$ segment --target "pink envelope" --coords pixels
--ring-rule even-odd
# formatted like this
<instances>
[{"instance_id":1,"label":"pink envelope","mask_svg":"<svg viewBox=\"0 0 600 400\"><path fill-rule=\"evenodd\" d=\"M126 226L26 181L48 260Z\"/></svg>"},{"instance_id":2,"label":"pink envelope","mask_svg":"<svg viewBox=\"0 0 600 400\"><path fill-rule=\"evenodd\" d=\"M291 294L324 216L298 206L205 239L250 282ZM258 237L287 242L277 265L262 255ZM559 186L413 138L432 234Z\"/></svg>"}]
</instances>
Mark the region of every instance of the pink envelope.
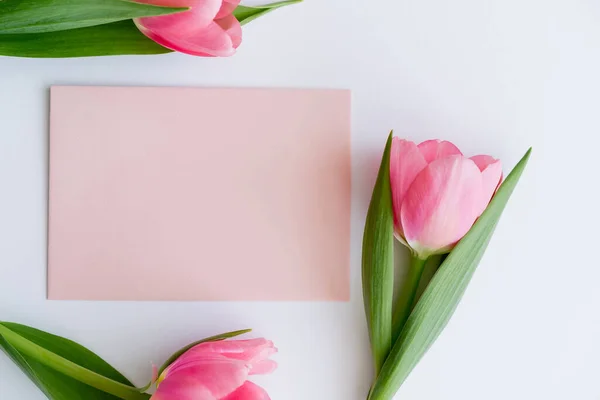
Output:
<instances>
[{"instance_id":1,"label":"pink envelope","mask_svg":"<svg viewBox=\"0 0 600 400\"><path fill-rule=\"evenodd\" d=\"M51 88L49 206L48 295L49 299L96 300L335 300L349 300L350 166L350 91L341 90L221 89L128 87L57 87Z\"/></svg>"}]
</instances>

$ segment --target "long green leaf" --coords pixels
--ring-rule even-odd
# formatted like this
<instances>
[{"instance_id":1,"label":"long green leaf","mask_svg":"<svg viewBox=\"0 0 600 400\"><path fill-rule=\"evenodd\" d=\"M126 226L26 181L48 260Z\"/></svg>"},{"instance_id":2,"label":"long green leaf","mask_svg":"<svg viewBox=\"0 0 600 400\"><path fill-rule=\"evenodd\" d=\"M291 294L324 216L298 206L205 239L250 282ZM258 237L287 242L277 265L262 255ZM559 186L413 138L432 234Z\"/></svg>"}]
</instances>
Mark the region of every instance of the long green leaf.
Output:
<instances>
[{"instance_id":1,"label":"long green leaf","mask_svg":"<svg viewBox=\"0 0 600 400\"><path fill-rule=\"evenodd\" d=\"M28 34L0 35L0 55L22 57L51 58L98 56L133 54L141 55L148 54L160 54L172 51L159 45L142 34L131 20L84 28L46 33Z\"/></svg>"},{"instance_id":2,"label":"long green leaf","mask_svg":"<svg viewBox=\"0 0 600 400\"><path fill-rule=\"evenodd\" d=\"M390 181L390 155L392 140L392 133L390 133L383 155L378 175L373 192L367 215L363 239L362 272L363 296L375 369L377 375L385 360L390 350L392 342L392 307L394 279L393 256L393 217Z\"/></svg>"},{"instance_id":3,"label":"long green leaf","mask_svg":"<svg viewBox=\"0 0 600 400\"><path fill-rule=\"evenodd\" d=\"M199 344L212 341L218 341L227 339L242 335L248 333L252 331L251 329L245 329L221 334L203 339L200 340L187 345L176 352L159 368L158 373L159 375L172 363L184 353L193 347Z\"/></svg>"},{"instance_id":4,"label":"long green leaf","mask_svg":"<svg viewBox=\"0 0 600 400\"><path fill-rule=\"evenodd\" d=\"M30 379L49 399L58 399L60 394L53 395L52 391L53 385L48 385L43 379L44 373L47 371L45 366L43 371L38 372L33 368L31 366L25 357L20 353L7 341L0 334L0 347L11 359Z\"/></svg>"},{"instance_id":5,"label":"long green leaf","mask_svg":"<svg viewBox=\"0 0 600 400\"><path fill-rule=\"evenodd\" d=\"M168 8L122 0L1 0L0 5L0 34L22 34L51 32L88 27L141 17L164 15L188 10L188 8Z\"/></svg>"},{"instance_id":6,"label":"long green leaf","mask_svg":"<svg viewBox=\"0 0 600 400\"><path fill-rule=\"evenodd\" d=\"M119 398L88 386L78 381L68 377L25 356L20 353L8 342L0 335L0 347L13 361L49 399L56 400L69 400L83 396L87 399L100 400L115 400Z\"/></svg>"},{"instance_id":7,"label":"long green leaf","mask_svg":"<svg viewBox=\"0 0 600 400\"><path fill-rule=\"evenodd\" d=\"M484 253L502 213L525 168L531 153L530 148L501 186L486 210L467 234L447 257L421 297L387 359L369 395L369 400L390 400L422 357L438 337L450 319L458 305L476 268Z\"/></svg>"},{"instance_id":8,"label":"long green leaf","mask_svg":"<svg viewBox=\"0 0 600 400\"><path fill-rule=\"evenodd\" d=\"M304 0L286 0L264 5L250 7L241 5L236 8L233 14L237 18L241 25L244 25L264 15L273 11L278 8L302 2Z\"/></svg>"},{"instance_id":9,"label":"long green leaf","mask_svg":"<svg viewBox=\"0 0 600 400\"><path fill-rule=\"evenodd\" d=\"M151 396L138 393L129 380L94 353L82 346L67 339L57 336L23 325L5 322L0 322L0 346L9 356L29 377L49 399L56 400L88 399L93 400L114 400L120 398L146 400ZM86 372L83 380L91 377L92 383L107 384L117 389L119 396L109 394L73 378L82 371Z\"/></svg>"}]
</instances>

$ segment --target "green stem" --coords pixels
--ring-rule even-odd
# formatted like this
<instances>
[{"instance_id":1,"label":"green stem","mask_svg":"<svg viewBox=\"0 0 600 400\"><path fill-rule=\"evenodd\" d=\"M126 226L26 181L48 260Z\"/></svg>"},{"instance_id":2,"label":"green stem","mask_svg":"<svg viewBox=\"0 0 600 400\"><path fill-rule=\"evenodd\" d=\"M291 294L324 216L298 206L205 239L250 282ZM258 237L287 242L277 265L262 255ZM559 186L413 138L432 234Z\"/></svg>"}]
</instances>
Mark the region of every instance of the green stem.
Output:
<instances>
[{"instance_id":1,"label":"green stem","mask_svg":"<svg viewBox=\"0 0 600 400\"><path fill-rule=\"evenodd\" d=\"M23 354L33 358L37 361L63 374L88 385L125 400L147 400L147 395L140 393L136 388L118 382L82 367L28 340L1 324L0 325L0 335L4 337L16 350Z\"/></svg>"},{"instance_id":2,"label":"green stem","mask_svg":"<svg viewBox=\"0 0 600 400\"><path fill-rule=\"evenodd\" d=\"M401 332L414 306L417 292L427 259L421 259L417 256L413 256L412 255L408 273L404 281L396 303L396 306L393 314L392 329L392 344L395 343Z\"/></svg>"}]
</instances>

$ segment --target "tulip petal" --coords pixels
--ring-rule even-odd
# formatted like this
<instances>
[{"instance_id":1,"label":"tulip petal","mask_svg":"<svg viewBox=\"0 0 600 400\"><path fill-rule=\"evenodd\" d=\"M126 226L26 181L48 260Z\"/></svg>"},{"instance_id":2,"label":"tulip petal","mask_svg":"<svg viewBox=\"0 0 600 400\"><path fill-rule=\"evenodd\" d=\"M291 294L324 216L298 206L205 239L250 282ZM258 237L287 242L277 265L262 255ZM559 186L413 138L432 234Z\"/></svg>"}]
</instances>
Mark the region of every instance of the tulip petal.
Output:
<instances>
[{"instance_id":1,"label":"tulip petal","mask_svg":"<svg viewBox=\"0 0 600 400\"><path fill-rule=\"evenodd\" d=\"M223 0L221 7L216 16L215 19L220 19L225 17L233 13L234 10L236 9L240 2L240 0Z\"/></svg>"},{"instance_id":2,"label":"tulip petal","mask_svg":"<svg viewBox=\"0 0 600 400\"><path fill-rule=\"evenodd\" d=\"M427 162L414 142L393 137L390 158L390 179L393 204L395 233L398 238L402 239L404 234L400 220L400 215L401 207L405 194L417 175L427 166Z\"/></svg>"},{"instance_id":3,"label":"tulip petal","mask_svg":"<svg viewBox=\"0 0 600 400\"><path fill-rule=\"evenodd\" d=\"M450 250L469 230L479 215L483 196L481 173L473 161L457 154L433 161L417 176L407 192L401 208L401 220L407 242L422 259L434 254L441 254Z\"/></svg>"},{"instance_id":4,"label":"tulip petal","mask_svg":"<svg viewBox=\"0 0 600 400\"><path fill-rule=\"evenodd\" d=\"M201 385L197 385L196 382L188 378L181 377L175 380L166 381L158 387L156 391L149 400L217 400L217 398L205 387Z\"/></svg>"},{"instance_id":5,"label":"tulip petal","mask_svg":"<svg viewBox=\"0 0 600 400\"><path fill-rule=\"evenodd\" d=\"M491 156L487 155L477 155L469 158L474 162L481 172L482 172L490 165L494 163L498 160Z\"/></svg>"},{"instance_id":6,"label":"tulip petal","mask_svg":"<svg viewBox=\"0 0 600 400\"><path fill-rule=\"evenodd\" d=\"M242 28L240 23L235 16L229 15L223 18L215 20L215 21L229 36L232 42L233 48L236 49L239 47L242 42Z\"/></svg>"},{"instance_id":7,"label":"tulip petal","mask_svg":"<svg viewBox=\"0 0 600 400\"><path fill-rule=\"evenodd\" d=\"M207 6L198 7L182 13L155 17L150 17L135 19L136 25L144 35L161 45L172 50L188 54L202 56L232 56L235 52L234 39L239 46L241 35L234 22L229 19L221 23L226 27L212 20L218 11L219 3L216 10ZM213 4L212 0L206 4Z\"/></svg>"},{"instance_id":8,"label":"tulip petal","mask_svg":"<svg viewBox=\"0 0 600 400\"><path fill-rule=\"evenodd\" d=\"M212 351L220 352L224 356L230 358L244 361L249 365L254 374L262 373L256 371L257 365L267 360L272 355L276 353L277 351L272 342L261 338L261 339L240 340L232 341L212 342Z\"/></svg>"},{"instance_id":9,"label":"tulip petal","mask_svg":"<svg viewBox=\"0 0 600 400\"><path fill-rule=\"evenodd\" d=\"M217 355L212 358L208 357L201 359L183 359L180 363L175 363L166 370L166 375L159 384L153 400L207 400L220 399L230 394L242 385L248 377L249 368L241 361L228 359Z\"/></svg>"},{"instance_id":10,"label":"tulip petal","mask_svg":"<svg viewBox=\"0 0 600 400\"><path fill-rule=\"evenodd\" d=\"M189 350L172 365L172 367L177 367L177 365L188 360L202 359L206 357L212 357L216 354L224 358L241 361L250 368L254 368L258 364L266 360L277 351L272 342L262 338L257 339L243 340L229 340L206 342L198 345Z\"/></svg>"},{"instance_id":11,"label":"tulip petal","mask_svg":"<svg viewBox=\"0 0 600 400\"><path fill-rule=\"evenodd\" d=\"M275 370L278 365L276 361L270 360L262 360L252 364L251 369L249 375L260 375L269 374Z\"/></svg>"},{"instance_id":12,"label":"tulip petal","mask_svg":"<svg viewBox=\"0 0 600 400\"><path fill-rule=\"evenodd\" d=\"M502 165L500 161L488 155L476 155L469 159L473 160L482 173L483 187L483 192L482 203L480 209L481 210L480 215L484 211L502 181Z\"/></svg>"},{"instance_id":13,"label":"tulip petal","mask_svg":"<svg viewBox=\"0 0 600 400\"><path fill-rule=\"evenodd\" d=\"M259 386L253 383L248 381L237 390L222 400L270 400L270 398L265 390Z\"/></svg>"},{"instance_id":14,"label":"tulip petal","mask_svg":"<svg viewBox=\"0 0 600 400\"><path fill-rule=\"evenodd\" d=\"M422 154L428 164L438 159L453 155L462 155L461 151L453 144L449 141L433 140L429 140L417 145Z\"/></svg>"}]
</instances>

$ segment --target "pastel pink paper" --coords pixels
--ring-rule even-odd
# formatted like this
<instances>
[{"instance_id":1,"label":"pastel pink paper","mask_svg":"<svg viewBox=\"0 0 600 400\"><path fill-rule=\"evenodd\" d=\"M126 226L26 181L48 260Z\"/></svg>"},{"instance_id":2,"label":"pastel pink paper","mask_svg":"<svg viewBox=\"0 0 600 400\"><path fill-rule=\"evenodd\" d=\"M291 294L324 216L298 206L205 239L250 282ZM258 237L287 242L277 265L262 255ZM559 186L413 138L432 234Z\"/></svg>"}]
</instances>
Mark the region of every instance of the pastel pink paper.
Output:
<instances>
[{"instance_id":1,"label":"pastel pink paper","mask_svg":"<svg viewBox=\"0 0 600 400\"><path fill-rule=\"evenodd\" d=\"M49 299L110 300L349 300L350 179L350 92L342 90L291 90L103 87L58 87L51 89L50 175L48 291Z\"/></svg>"}]
</instances>

